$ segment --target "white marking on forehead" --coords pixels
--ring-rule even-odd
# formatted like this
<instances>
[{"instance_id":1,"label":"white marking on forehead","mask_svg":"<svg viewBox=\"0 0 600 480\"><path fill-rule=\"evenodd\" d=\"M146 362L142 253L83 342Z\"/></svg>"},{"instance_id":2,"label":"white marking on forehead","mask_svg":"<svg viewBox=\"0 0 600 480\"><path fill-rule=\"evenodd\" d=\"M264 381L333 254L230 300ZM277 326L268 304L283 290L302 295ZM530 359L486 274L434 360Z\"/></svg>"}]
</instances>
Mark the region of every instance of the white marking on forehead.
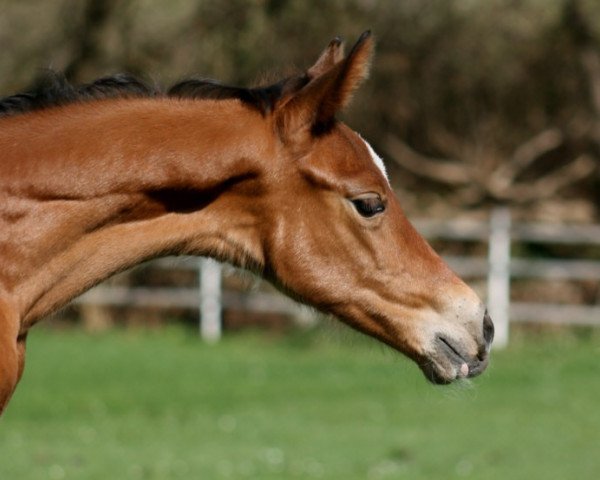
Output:
<instances>
[{"instance_id":1,"label":"white marking on forehead","mask_svg":"<svg viewBox=\"0 0 600 480\"><path fill-rule=\"evenodd\" d=\"M374 163L382 173L384 177L385 177L389 185L389 180L386 169L385 165L382 158L376 153L368 142L363 138L359 135L365 144L369 152Z\"/></svg>"}]
</instances>

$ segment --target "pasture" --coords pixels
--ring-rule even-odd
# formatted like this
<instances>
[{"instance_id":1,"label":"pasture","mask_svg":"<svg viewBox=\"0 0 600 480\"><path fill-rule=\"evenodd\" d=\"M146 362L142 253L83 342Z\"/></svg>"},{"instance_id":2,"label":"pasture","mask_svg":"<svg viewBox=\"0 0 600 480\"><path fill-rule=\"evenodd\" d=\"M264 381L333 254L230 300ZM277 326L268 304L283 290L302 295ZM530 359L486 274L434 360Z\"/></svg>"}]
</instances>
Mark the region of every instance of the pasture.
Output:
<instances>
[{"instance_id":1,"label":"pasture","mask_svg":"<svg viewBox=\"0 0 600 480\"><path fill-rule=\"evenodd\" d=\"M412 479L597 479L600 469L600 337L593 331L516 335L507 351L496 352L487 373L468 384L446 387L429 386L413 363L369 340L324 329L277 338L250 334L230 335L217 345L204 345L188 331L175 329L147 332L116 331L92 336L74 330L52 331L39 328L31 332L26 374L0 424L0 477L4 479L219 479L235 478Z\"/></svg>"}]
</instances>

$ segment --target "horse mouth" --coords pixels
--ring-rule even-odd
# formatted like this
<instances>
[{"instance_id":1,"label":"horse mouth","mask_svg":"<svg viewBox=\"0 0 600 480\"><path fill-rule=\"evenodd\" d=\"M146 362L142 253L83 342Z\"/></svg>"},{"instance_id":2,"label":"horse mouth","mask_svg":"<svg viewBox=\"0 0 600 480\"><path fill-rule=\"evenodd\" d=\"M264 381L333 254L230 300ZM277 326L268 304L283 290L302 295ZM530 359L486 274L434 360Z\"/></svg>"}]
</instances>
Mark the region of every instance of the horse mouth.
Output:
<instances>
[{"instance_id":1,"label":"horse mouth","mask_svg":"<svg viewBox=\"0 0 600 480\"><path fill-rule=\"evenodd\" d=\"M485 350L475 356L469 355L461 345L443 336L436 336L433 350L419 365L425 376L432 383L438 385L447 385L459 379L476 377L486 369L490 358Z\"/></svg>"}]
</instances>

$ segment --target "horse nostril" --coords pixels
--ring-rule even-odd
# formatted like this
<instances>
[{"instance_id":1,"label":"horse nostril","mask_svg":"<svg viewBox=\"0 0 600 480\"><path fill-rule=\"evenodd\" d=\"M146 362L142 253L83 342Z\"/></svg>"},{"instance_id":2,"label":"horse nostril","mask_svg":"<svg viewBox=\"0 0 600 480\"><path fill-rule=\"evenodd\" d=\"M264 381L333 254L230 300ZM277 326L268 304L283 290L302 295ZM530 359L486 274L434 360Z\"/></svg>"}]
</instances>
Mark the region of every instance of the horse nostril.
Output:
<instances>
[{"instance_id":1,"label":"horse nostril","mask_svg":"<svg viewBox=\"0 0 600 480\"><path fill-rule=\"evenodd\" d=\"M494 326L492 321L486 309L486 311L483 320L483 336L487 346L489 346L493 340L494 336Z\"/></svg>"}]
</instances>

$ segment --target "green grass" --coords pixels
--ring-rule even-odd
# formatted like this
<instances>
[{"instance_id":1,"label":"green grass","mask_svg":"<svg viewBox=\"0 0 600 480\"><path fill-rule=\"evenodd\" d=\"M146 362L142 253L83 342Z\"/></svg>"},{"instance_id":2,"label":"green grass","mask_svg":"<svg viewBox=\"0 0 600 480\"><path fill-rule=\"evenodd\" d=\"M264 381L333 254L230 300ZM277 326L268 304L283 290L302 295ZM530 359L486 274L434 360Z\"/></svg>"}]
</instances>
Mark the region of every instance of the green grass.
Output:
<instances>
[{"instance_id":1,"label":"green grass","mask_svg":"<svg viewBox=\"0 0 600 480\"><path fill-rule=\"evenodd\" d=\"M335 479L472 479L532 480L597 479L600 471L600 340L595 336L578 338L572 334L518 338L507 351L495 353L491 367L482 378L458 387L432 387L424 381L416 367L399 356L376 346L374 342L317 333L275 338L249 334L230 336L214 347L201 344L192 334L177 330L146 332L116 332L92 337L76 331L47 331L37 328L30 337L26 374L0 424L0 479L209 479L246 478L263 479L312 478Z\"/></svg>"}]
</instances>

